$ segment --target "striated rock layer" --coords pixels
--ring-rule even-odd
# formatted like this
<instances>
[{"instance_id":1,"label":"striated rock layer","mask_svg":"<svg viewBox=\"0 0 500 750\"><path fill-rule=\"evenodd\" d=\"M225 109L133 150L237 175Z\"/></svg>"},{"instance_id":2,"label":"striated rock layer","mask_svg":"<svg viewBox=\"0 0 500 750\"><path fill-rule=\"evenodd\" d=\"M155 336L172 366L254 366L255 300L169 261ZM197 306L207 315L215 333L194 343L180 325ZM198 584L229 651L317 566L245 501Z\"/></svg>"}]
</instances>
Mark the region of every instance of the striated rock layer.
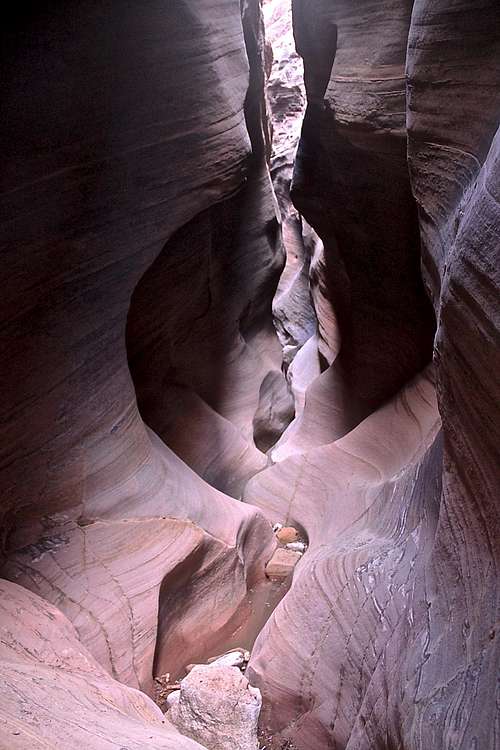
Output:
<instances>
[{"instance_id":1,"label":"striated rock layer","mask_svg":"<svg viewBox=\"0 0 500 750\"><path fill-rule=\"evenodd\" d=\"M409 664L421 664L411 734L421 747L450 743L458 747L497 747L499 740L494 690L500 655L498 636L500 537L498 510L498 448L500 436L500 404L497 373L500 369L500 318L498 302L500 287L498 240L500 228L500 10L496 3L432 2L428 0L415 4L407 46L409 163L413 191L419 208L424 276L437 313L438 328L435 346L438 396L444 431L443 492L432 557L429 565L430 615L421 636L430 642L424 653L417 646L409 650Z\"/></svg>"},{"instance_id":2,"label":"striated rock layer","mask_svg":"<svg viewBox=\"0 0 500 750\"><path fill-rule=\"evenodd\" d=\"M59 675L45 659L44 645L34 647L40 665L21 666L1 699L3 713L22 721L25 703L34 722L42 722L32 684L39 670L47 675L36 683L50 705L35 743L63 747L63 717L87 710L71 746L108 747L123 746L194 747L148 726L161 723L153 704L114 682L152 693L152 677L199 659L248 615L247 590L262 577L274 545L272 530L260 513L210 486L199 475L238 497L244 480L267 464L256 443L273 443L291 417L292 399L280 370L281 351L272 326L271 303L282 262L273 197L264 157L270 149L262 112L263 48L259 3L221 0L199 4L188 1L121 7L102 2L52 3L45 11L34 7L13 15L2 26L2 234L5 287L0 304L2 383L0 470L3 574L57 606L73 622L72 648L94 659L90 675ZM27 603L15 610L18 588L4 585L5 611L18 612L16 637L30 649L38 637L32 623L39 600L22 590ZM47 645L57 653L59 633L55 626ZM131 717L135 727L120 727L118 712ZM2 643L13 629L0 630Z\"/></svg>"},{"instance_id":3,"label":"striated rock layer","mask_svg":"<svg viewBox=\"0 0 500 750\"><path fill-rule=\"evenodd\" d=\"M125 5L86 1L25 8L2 23L2 227L4 286L0 304L1 405L0 410L1 572L0 593L0 747L194 748L202 746L178 734L151 700L154 677L180 676L186 666L232 645L245 624L267 619L250 606L276 544L269 522L293 525L307 545L288 592L259 634L246 672L262 692L262 743L277 750L497 748L495 679L498 665L498 478L500 341L498 307L500 16L495 0L384 0L293 0L295 42L303 62L307 104L290 197L289 183L302 99L299 59L285 38L289 10L276 0L265 3L275 65L264 43L260 0L185 0ZM265 75L275 122L273 151L265 109ZM238 672L255 726L254 695ZM286 262L275 203L281 208ZM285 380L273 312L284 351Z\"/></svg>"},{"instance_id":4,"label":"striated rock layer","mask_svg":"<svg viewBox=\"0 0 500 750\"><path fill-rule=\"evenodd\" d=\"M283 265L278 220L266 159L268 133L263 103L264 49L259 4L254 2L244 9L243 29L251 66L249 88L243 107L252 151L243 167L244 187L234 195L212 205L175 233L135 289L128 318L127 339L130 362L141 412L148 424L193 468L212 485L238 498L246 480L268 463L263 453L275 442L293 415L293 400L281 371L281 349L272 323L271 302ZM234 86L227 75L221 83L231 92Z\"/></svg>"},{"instance_id":5,"label":"striated rock layer","mask_svg":"<svg viewBox=\"0 0 500 750\"><path fill-rule=\"evenodd\" d=\"M188 2L174 8L162 2L153 3L147 12L129 7L122 14L103 3L77 3L55 8L50 15L35 13L5 29L5 50L2 139L7 157L2 171L4 230L4 268L11 280L2 299L2 353L10 368L3 368L2 475L4 528L15 526L18 536L27 525L36 539L36 523L46 514L63 511L73 517L102 515L122 517L135 505L156 501L166 514L173 492L165 492L167 450L147 433L138 411L125 348L125 326L131 295L138 281L170 237L202 211L230 197L245 184L251 154L244 107L250 80L238 2L224 0L195 8ZM210 17L212 32L204 33L204 21ZM44 66L36 63L43 49ZM120 33L110 33L118 22Z\"/></svg>"},{"instance_id":6,"label":"striated rock layer","mask_svg":"<svg viewBox=\"0 0 500 750\"><path fill-rule=\"evenodd\" d=\"M292 588L256 642L247 674L262 691L264 701L264 719L274 734L300 748L348 747L355 735L356 722L367 715L371 695L388 698L390 681L404 669L404 650L400 645L410 639L415 622L428 610L422 604L422 569L431 549L439 503L441 458L440 443L435 441L439 419L431 373L424 373L381 409L371 415L342 439L288 458L255 478L246 488L249 502L257 502L273 517L301 528L309 543L308 551L296 568ZM380 732L385 736L386 724L380 724Z\"/></svg>"},{"instance_id":7,"label":"striated rock layer","mask_svg":"<svg viewBox=\"0 0 500 750\"><path fill-rule=\"evenodd\" d=\"M433 315L420 278L417 213L410 186L406 156L404 67L411 3L391 2L383 6L367 1L359 4L318 1L294 4L294 27L298 50L303 57L308 101L291 194L297 207L320 236L325 246L323 278L338 321L342 343L339 360L355 397L378 403L395 393L414 373L423 368L432 355Z\"/></svg>"},{"instance_id":8,"label":"striated rock layer","mask_svg":"<svg viewBox=\"0 0 500 750\"><path fill-rule=\"evenodd\" d=\"M300 527L310 547L297 567L291 589L256 642L248 672L263 693L265 722L273 747L320 748L497 748L495 680L498 667L498 446L500 422L497 374L500 365L498 234L500 228L498 159L500 98L500 18L497 4L463 2L353 3L294 0L294 30L304 62L308 101L291 196L324 242L324 265L318 269L338 322L340 348L329 369L308 381L301 422L291 426L272 455L279 461L249 482L244 498L261 506L269 518ZM419 261L438 325L434 348L435 369L416 374L430 357L433 321L420 278ZM322 419L329 408L334 419Z\"/></svg>"},{"instance_id":9,"label":"striated rock layer","mask_svg":"<svg viewBox=\"0 0 500 750\"><path fill-rule=\"evenodd\" d=\"M79 642L75 629L59 610L17 585L2 580L0 584L0 611L2 627L0 645L0 747L10 750L61 748L72 750L88 747L104 750L119 750L126 747L132 750L140 750L146 746L156 750L201 750L201 745L180 735L170 723L166 721L160 710L147 696L112 679L108 673Z\"/></svg>"}]
</instances>

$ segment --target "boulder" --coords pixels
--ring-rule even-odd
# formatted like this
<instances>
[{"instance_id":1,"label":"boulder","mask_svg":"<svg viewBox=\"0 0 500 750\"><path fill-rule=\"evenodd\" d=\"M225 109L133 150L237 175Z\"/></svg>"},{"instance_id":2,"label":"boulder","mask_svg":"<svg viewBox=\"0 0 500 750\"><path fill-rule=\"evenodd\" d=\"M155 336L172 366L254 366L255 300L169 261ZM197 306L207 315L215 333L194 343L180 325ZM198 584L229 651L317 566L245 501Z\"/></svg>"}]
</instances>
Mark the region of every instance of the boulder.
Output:
<instances>
[{"instance_id":1,"label":"boulder","mask_svg":"<svg viewBox=\"0 0 500 750\"><path fill-rule=\"evenodd\" d=\"M285 544L297 541L299 537L298 531L293 527L284 527L279 530L276 534L277 539L284 544Z\"/></svg>"},{"instance_id":2,"label":"boulder","mask_svg":"<svg viewBox=\"0 0 500 750\"><path fill-rule=\"evenodd\" d=\"M250 656L249 652L243 649L235 649L226 653L209 659L207 665L221 667L219 666L236 667L241 668L249 660Z\"/></svg>"},{"instance_id":3,"label":"boulder","mask_svg":"<svg viewBox=\"0 0 500 750\"><path fill-rule=\"evenodd\" d=\"M287 577L293 570L298 561L302 556L300 552L284 548L277 548L266 566L266 575L272 579L282 579Z\"/></svg>"},{"instance_id":4,"label":"boulder","mask_svg":"<svg viewBox=\"0 0 500 750\"><path fill-rule=\"evenodd\" d=\"M182 734L196 740L209 750L258 750L257 725L262 702L260 691L250 685L245 676L235 667L219 667L212 665L200 665L193 669L182 682L179 697L168 712L168 718Z\"/></svg>"},{"instance_id":5,"label":"boulder","mask_svg":"<svg viewBox=\"0 0 500 750\"><path fill-rule=\"evenodd\" d=\"M224 654L209 658L206 664L200 663L191 663L186 666L186 672L188 673L201 666L219 667L223 666L228 667L236 667L240 669L249 661L250 656L250 652L243 649L235 649Z\"/></svg>"}]
</instances>

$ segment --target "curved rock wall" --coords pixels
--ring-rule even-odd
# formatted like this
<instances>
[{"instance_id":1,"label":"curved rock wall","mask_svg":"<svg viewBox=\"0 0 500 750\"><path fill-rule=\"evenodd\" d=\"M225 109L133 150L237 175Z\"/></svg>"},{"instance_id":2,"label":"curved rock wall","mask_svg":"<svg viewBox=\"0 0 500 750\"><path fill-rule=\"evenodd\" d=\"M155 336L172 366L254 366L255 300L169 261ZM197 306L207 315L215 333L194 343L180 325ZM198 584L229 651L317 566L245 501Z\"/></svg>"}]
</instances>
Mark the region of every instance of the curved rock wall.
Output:
<instances>
[{"instance_id":1,"label":"curved rock wall","mask_svg":"<svg viewBox=\"0 0 500 750\"><path fill-rule=\"evenodd\" d=\"M299 140L301 123L305 106L305 96L302 61L295 49L292 30L292 14L291 3L284 3L280 0L266 0L263 5L266 30L267 71L266 92L269 105L269 115L272 128L272 150L270 164L272 180L281 215L283 242L286 253L286 262L273 303L274 318L277 331L285 350L285 364L289 365L299 348L316 332L316 322L309 289L309 270L312 248L304 241L301 218L290 199L290 187L296 150Z\"/></svg>"},{"instance_id":2,"label":"curved rock wall","mask_svg":"<svg viewBox=\"0 0 500 750\"><path fill-rule=\"evenodd\" d=\"M417 746L497 747L499 742L493 685L500 660L498 636L500 537L498 514L498 448L500 436L500 409L497 374L500 370L500 317L498 303L500 288L498 237L500 226L500 10L496 2L433 2L421 0L414 7L408 45L408 100L409 164L413 189L419 209L424 274L438 319L435 353L438 395L444 433L443 492L432 558L427 569L429 616L421 637L428 645L410 650L410 662L419 665L418 678L414 682L415 716L407 734Z\"/></svg>"},{"instance_id":3,"label":"curved rock wall","mask_svg":"<svg viewBox=\"0 0 500 750\"><path fill-rule=\"evenodd\" d=\"M294 0L294 26L298 48L304 59L308 103L291 196L324 241L325 265L318 268L320 281L334 306L340 330L339 352L331 367L309 383L301 421L293 423L272 455L277 462L248 483L245 498L260 505L270 519L297 525L309 539L309 550L297 567L291 591L274 613L254 647L248 673L264 694L264 716L276 747L316 748L497 748L495 672L498 666L498 443L500 424L497 377L500 346L498 251L498 130L500 110L500 16L497 4L463 2L353 3ZM419 258L437 322L434 364L396 394L396 390L430 358L433 322L420 279ZM344 416L357 405L361 409L350 427ZM390 396L385 405L373 411L378 399Z\"/></svg>"},{"instance_id":4,"label":"curved rock wall","mask_svg":"<svg viewBox=\"0 0 500 750\"><path fill-rule=\"evenodd\" d=\"M176 394L183 393L186 412L198 410L198 433L184 420L197 461L173 439L173 447L201 474L238 496L242 480L267 462L254 444L254 435L273 440L289 418L291 399L280 371L280 349L272 327L271 302L282 261L272 194L264 158L269 149L262 109L262 47L259 2L248 2L242 10L237 0L167 3L159 0L144 6L78 2L26 8L3 24L2 213L3 267L6 281L1 303L2 405L1 409L2 573L51 602L75 624L83 653L87 649L109 676L102 690L81 677L67 688L63 713L79 712L75 689L88 704L83 733L109 702L106 691L115 692L118 706L138 703L110 677L151 694L153 674L193 661L245 615L247 589L262 576L273 545L271 528L255 508L244 506L203 481L142 421L127 360L130 355L143 415L149 418L148 386L157 387L153 425L164 438L163 425L176 420ZM140 746L154 733L157 747L195 747L147 726L162 721L143 695L145 730L118 727L111 715L88 740L91 747ZM194 577L189 601L178 602L176 626L186 637L183 653L175 652L166 604L180 576ZM32 630L33 598L24 590L18 636L44 661L43 644ZM24 695L37 722L36 696L29 697L32 668L23 666L8 688L9 695ZM33 732L33 742L59 744L61 714L54 712L42 730ZM27 737L2 724L2 747L21 747ZM58 673L49 671L43 689L47 702L57 702ZM217 612L199 633L199 624L216 605ZM214 310L200 323L212 292ZM208 432L215 445L202 456ZM127 743L119 738L128 730L138 736ZM8 608L16 589L4 588ZM139 351L145 372L133 365ZM192 250L179 262L186 243ZM217 592L217 603L203 593Z\"/></svg>"},{"instance_id":5,"label":"curved rock wall","mask_svg":"<svg viewBox=\"0 0 500 750\"><path fill-rule=\"evenodd\" d=\"M142 693L113 680L107 672L80 643L74 627L58 609L20 586L6 581L0 581L0 610L2 626L2 638L0 642L1 725L0 742L2 748L13 750L60 748L79 750L83 747L116 750L126 747L132 750L141 750L146 746L156 750L201 750L202 746L180 735L165 719L159 708ZM20 628L20 614L23 620Z\"/></svg>"},{"instance_id":6,"label":"curved rock wall","mask_svg":"<svg viewBox=\"0 0 500 750\"><path fill-rule=\"evenodd\" d=\"M303 58L308 102L292 187L292 197L297 207L317 232L325 245L325 284L335 310L343 342L337 366L341 364L355 396L376 405L394 393L432 358L433 316L420 279L418 225L415 205L411 192L406 156L404 65L412 2L378 3L366 0L360 3L295 0L294 7L297 48Z\"/></svg>"},{"instance_id":7,"label":"curved rock wall","mask_svg":"<svg viewBox=\"0 0 500 750\"><path fill-rule=\"evenodd\" d=\"M50 14L34 12L23 21L22 30L5 28L5 72L2 95L6 114L2 126L2 141L7 155L2 172L4 213L4 267L11 280L2 299L3 359L13 363L5 370L2 457L3 511L19 530L24 523L60 510L76 515L92 515L98 507L120 514L122 504L163 494L163 470L139 416L125 351L125 327L132 291L170 236L201 211L235 193L245 182L250 149L244 110L249 78L239 7L231 0L222 0L199 9L186 1L175 6L155 1L146 12L129 5L122 13L105 3L54 4ZM204 31L210 18L211 34Z\"/></svg>"},{"instance_id":8,"label":"curved rock wall","mask_svg":"<svg viewBox=\"0 0 500 750\"><path fill-rule=\"evenodd\" d=\"M497 495L499 330L498 301L500 17L494 0L336 1L294 0L294 33L304 67L307 103L289 207L288 189L294 127L286 102L298 105L297 58L285 43L270 79L270 102L281 119L273 152L265 113L264 76L270 73L259 0L153 1L141 5L83 1L25 7L2 25L2 223L4 290L0 303L2 385L0 468L2 561L0 589L1 747L201 748L178 734L151 701L154 678L206 657L249 618L249 591L261 580L275 544L269 521L295 525L308 544L288 591L257 639L246 674L263 691L263 743L276 750L497 748L494 683L498 661L498 530ZM268 169L271 158L289 262L274 307L284 344L297 418L285 429L294 411L272 322L272 300L285 259ZM274 0L267 3L276 39L287 18Z\"/></svg>"},{"instance_id":9,"label":"curved rock wall","mask_svg":"<svg viewBox=\"0 0 500 750\"><path fill-rule=\"evenodd\" d=\"M268 137L263 95L264 69L263 34L258 2L246 7L242 24L251 64L249 86L244 108L251 146L244 173L244 187L233 196L217 202L174 234L134 291L128 322L127 340L132 374L138 395L139 407L147 423L191 466L211 484L238 498L246 480L266 465L265 451L275 442L293 415L293 401L281 372L282 354L272 322L271 303L284 262L276 208L265 157ZM231 87L231 80L226 80L223 85Z\"/></svg>"}]
</instances>

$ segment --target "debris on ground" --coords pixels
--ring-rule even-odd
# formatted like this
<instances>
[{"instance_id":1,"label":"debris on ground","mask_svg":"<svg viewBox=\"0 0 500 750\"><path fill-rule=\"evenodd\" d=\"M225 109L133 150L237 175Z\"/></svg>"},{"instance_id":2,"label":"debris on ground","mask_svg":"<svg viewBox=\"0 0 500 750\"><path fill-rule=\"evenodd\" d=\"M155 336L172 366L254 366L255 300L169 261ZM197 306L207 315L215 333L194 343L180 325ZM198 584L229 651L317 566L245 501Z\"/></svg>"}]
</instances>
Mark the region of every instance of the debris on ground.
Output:
<instances>
[{"instance_id":1,"label":"debris on ground","mask_svg":"<svg viewBox=\"0 0 500 750\"><path fill-rule=\"evenodd\" d=\"M155 701L162 711L166 712L170 694L180 690L180 682L170 682L170 673L165 674L154 678L154 693L155 691L154 699Z\"/></svg>"}]
</instances>

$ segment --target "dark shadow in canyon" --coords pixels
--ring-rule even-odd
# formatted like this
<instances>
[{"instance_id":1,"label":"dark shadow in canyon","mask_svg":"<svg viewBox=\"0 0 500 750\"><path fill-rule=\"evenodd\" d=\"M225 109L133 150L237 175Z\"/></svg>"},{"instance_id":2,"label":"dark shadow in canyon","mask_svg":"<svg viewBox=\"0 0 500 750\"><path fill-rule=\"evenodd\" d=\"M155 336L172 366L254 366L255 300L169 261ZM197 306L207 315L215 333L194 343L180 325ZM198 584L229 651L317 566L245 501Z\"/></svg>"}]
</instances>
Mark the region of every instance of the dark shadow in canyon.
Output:
<instances>
[{"instance_id":1,"label":"dark shadow in canyon","mask_svg":"<svg viewBox=\"0 0 500 750\"><path fill-rule=\"evenodd\" d=\"M342 343L336 363L354 400L363 400L372 410L392 396L431 360L435 330L435 318L431 303L424 288L420 267L420 245L417 211L411 191L406 160L406 138L349 129L346 133L336 124L333 113L325 106L315 102L308 104L297 155L291 192L293 203L324 242L326 271L325 278L312 280L326 285L326 295L331 300L339 325Z\"/></svg>"},{"instance_id":2,"label":"dark shadow in canyon","mask_svg":"<svg viewBox=\"0 0 500 750\"><path fill-rule=\"evenodd\" d=\"M201 212L174 234L140 280L132 296L127 323L127 351L139 407L145 422L189 465L213 486L239 498L246 480L267 464L263 454L275 443L293 416L293 400L281 371L281 351L273 328L271 306L284 262L282 243L266 161L270 148L264 98L264 75L261 42L262 22L257 4L242 5L242 24L250 71L244 113L252 150L247 163L245 185L237 193Z\"/></svg>"}]
</instances>

